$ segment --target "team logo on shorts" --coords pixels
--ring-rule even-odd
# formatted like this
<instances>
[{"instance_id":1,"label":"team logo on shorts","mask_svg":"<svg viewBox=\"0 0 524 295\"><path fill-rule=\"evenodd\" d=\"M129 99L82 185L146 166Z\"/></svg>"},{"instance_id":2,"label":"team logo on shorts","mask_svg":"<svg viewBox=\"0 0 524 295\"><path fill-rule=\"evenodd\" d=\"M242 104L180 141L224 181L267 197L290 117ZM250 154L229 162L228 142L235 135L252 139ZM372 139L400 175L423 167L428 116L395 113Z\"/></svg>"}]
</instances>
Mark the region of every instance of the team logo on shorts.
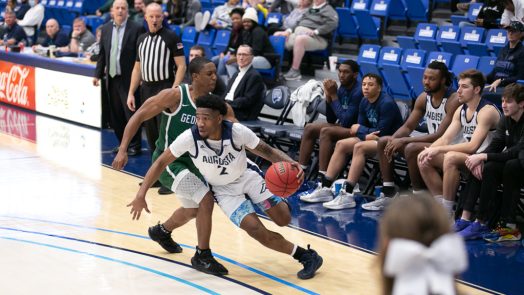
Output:
<instances>
[{"instance_id":1,"label":"team logo on shorts","mask_svg":"<svg viewBox=\"0 0 524 295\"><path fill-rule=\"evenodd\" d=\"M272 91L272 102L275 103L276 103L282 100L283 94L281 89L280 89L277 88Z\"/></svg>"}]
</instances>

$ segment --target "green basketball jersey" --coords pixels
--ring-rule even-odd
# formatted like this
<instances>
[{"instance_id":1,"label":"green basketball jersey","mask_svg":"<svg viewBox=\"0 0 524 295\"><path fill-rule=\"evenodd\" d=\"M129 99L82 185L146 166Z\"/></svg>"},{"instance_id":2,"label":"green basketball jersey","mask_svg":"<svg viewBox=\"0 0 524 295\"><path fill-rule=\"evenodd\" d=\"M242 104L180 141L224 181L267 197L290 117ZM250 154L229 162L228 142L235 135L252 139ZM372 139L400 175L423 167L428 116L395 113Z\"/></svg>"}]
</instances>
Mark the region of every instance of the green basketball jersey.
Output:
<instances>
[{"instance_id":1,"label":"green basketball jersey","mask_svg":"<svg viewBox=\"0 0 524 295\"><path fill-rule=\"evenodd\" d=\"M159 137L156 142L156 149L153 154L153 161L155 161L169 146L176 138L186 130L191 128L196 122L196 107L190 96L189 87L187 84L181 84L179 87L181 94L181 98L180 103L175 112L171 113L164 111L161 114L161 120L159 130ZM160 182L165 186L170 188L176 175L183 170L188 169L200 178L203 178L194 165L188 154L186 153L170 164L163 172L160 178Z\"/></svg>"}]
</instances>

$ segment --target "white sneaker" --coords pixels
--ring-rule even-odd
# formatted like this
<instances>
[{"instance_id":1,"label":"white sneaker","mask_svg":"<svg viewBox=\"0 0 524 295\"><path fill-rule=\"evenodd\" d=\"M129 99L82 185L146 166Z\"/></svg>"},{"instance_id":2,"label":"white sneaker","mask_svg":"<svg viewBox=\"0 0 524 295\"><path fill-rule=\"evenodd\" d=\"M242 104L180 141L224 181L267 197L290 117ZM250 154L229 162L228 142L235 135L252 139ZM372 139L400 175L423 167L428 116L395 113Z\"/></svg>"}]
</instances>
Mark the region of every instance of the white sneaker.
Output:
<instances>
[{"instance_id":1,"label":"white sneaker","mask_svg":"<svg viewBox=\"0 0 524 295\"><path fill-rule=\"evenodd\" d=\"M320 183L319 183L317 187L312 193L303 195L300 196L300 200L306 202L313 203L324 202L329 201L333 199L333 194L331 190L331 188L326 187L322 187Z\"/></svg>"},{"instance_id":2,"label":"white sneaker","mask_svg":"<svg viewBox=\"0 0 524 295\"><path fill-rule=\"evenodd\" d=\"M354 208L356 205L353 194L345 192L344 190L341 190L339 194L336 198L331 201L324 203L323 202L323 207L334 210L349 208Z\"/></svg>"},{"instance_id":3,"label":"white sneaker","mask_svg":"<svg viewBox=\"0 0 524 295\"><path fill-rule=\"evenodd\" d=\"M381 191L379 198L375 199L374 201L363 204L362 203L362 207L364 210L373 211L381 211L385 209L387 205L391 204L390 203L393 199L394 198L398 196L398 192L392 197L386 197Z\"/></svg>"}]
</instances>

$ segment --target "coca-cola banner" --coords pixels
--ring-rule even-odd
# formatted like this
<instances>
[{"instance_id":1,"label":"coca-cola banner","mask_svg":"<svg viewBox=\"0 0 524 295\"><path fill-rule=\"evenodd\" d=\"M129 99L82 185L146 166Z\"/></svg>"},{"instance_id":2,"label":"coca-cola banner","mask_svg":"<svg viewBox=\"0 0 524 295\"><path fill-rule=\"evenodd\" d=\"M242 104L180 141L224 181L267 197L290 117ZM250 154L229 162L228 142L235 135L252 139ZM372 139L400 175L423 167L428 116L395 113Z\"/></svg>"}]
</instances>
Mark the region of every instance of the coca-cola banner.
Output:
<instances>
[{"instance_id":1,"label":"coca-cola banner","mask_svg":"<svg viewBox=\"0 0 524 295\"><path fill-rule=\"evenodd\" d=\"M30 66L15 64L1 60L0 61L0 102L4 102L24 108L32 110L35 110L35 68Z\"/></svg>"},{"instance_id":2,"label":"coca-cola banner","mask_svg":"<svg viewBox=\"0 0 524 295\"><path fill-rule=\"evenodd\" d=\"M35 114L28 112L20 110L20 109L0 104L0 132L8 134L16 137L34 142L36 141L36 129Z\"/></svg>"}]
</instances>

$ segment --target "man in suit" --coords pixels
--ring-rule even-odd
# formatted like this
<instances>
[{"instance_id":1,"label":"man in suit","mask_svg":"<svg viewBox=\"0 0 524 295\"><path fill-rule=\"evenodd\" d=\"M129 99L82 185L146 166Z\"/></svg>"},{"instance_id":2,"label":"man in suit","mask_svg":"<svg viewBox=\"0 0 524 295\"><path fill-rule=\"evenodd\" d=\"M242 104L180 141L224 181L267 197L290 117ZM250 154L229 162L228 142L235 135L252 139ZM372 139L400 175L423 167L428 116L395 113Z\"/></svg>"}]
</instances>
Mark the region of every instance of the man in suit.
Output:
<instances>
[{"instance_id":1,"label":"man in suit","mask_svg":"<svg viewBox=\"0 0 524 295\"><path fill-rule=\"evenodd\" d=\"M109 95L110 117L110 124L114 131L120 143L127 123L132 114L127 105L127 101L128 93L131 81L131 75L136 57L136 44L138 38L143 31L142 25L128 20L128 3L124 0L115 0L112 7L113 17L113 21L105 24L102 29L99 57L96 68L96 76L93 81L94 86L98 86L100 80L106 73L106 85ZM128 150L128 155L131 156L139 154L141 149L140 131L138 131L133 138Z\"/></svg>"},{"instance_id":2,"label":"man in suit","mask_svg":"<svg viewBox=\"0 0 524 295\"><path fill-rule=\"evenodd\" d=\"M235 113L236 118L241 121L246 120L253 120L257 118L263 106L264 91L265 87L261 75L252 67L253 55L253 51L251 47L247 45L240 45L236 54L239 71L233 75L228 84L224 98L231 106Z\"/></svg>"}]
</instances>

